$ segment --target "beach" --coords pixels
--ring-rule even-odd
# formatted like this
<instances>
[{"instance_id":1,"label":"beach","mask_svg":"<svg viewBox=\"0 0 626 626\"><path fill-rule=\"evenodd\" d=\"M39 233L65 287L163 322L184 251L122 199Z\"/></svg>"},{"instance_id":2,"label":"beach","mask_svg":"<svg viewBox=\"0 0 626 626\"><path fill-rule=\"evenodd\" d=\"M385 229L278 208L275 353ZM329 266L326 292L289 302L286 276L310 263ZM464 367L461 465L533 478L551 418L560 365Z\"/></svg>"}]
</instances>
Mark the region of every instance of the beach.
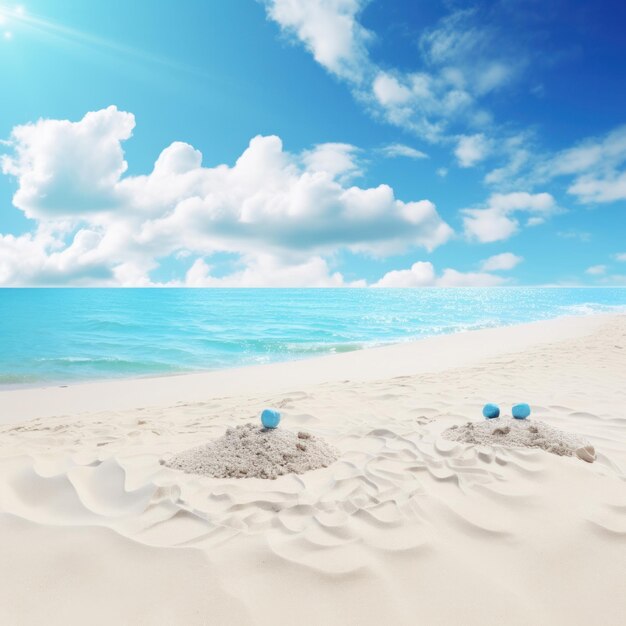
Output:
<instances>
[{"instance_id":1,"label":"beach","mask_svg":"<svg viewBox=\"0 0 626 626\"><path fill-rule=\"evenodd\" d=\"M626 610L626 363L626 314L594 314L464 332L295 361L179 375L0 389L0 624L338 624L508 624L622 624ZM275 478L216 478L187 474L162 464L163 459L222 436L227 428L259 423L259 412L273 406L283 414L280 428L319 436L339 451L338 459L322 469ZM529 402L533 419L588 439L597 454L593 463L532 448L462 444L442 436L452 426L482 421L482 406L495 401L508 416L514 403Z\"/></svg>"}]
</instances>

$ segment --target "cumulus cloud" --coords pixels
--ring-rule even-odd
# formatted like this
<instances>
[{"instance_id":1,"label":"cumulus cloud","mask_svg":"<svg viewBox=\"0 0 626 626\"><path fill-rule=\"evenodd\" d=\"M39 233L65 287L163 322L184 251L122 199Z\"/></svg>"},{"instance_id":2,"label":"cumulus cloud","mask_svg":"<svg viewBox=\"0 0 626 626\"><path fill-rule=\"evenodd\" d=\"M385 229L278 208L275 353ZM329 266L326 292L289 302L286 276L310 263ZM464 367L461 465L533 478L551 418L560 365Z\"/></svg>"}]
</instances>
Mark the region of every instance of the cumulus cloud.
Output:
<instances>
[{"instance_id":1,"label":"cumulus cloud","mask_svg":"<svg viewBox=\"0 0 626 626\"><path fill-rule=\"evenodd\" d=\"M523 257L508 252L492 256L482 262L481 267L483 271L507 271L513 269L523 261Z\"/></svg>"},{"instance_id":2,"label":"cumulus cloud","mask_svg":"<svg viewBox=\"0 0 626 626\"><path fill-rule=\"evenodd\" d=\"M437 282L437 286L448 287L488 287L501 285L507 282L506 278L484 272L463 272L452 269L445 269L442 275Z\"/></svg>"},{"instance_id":3,"label":"cumulus cloud","mask_svg":"<svg viewBox=\"0 0 626 626\"><path fill-rule=\"evenodd\" d=\"M626 262L626 252L622 253L616 253L614 256L615 260L619 261L620 262Z\"/></svg>"},{"instance_id":4,"label":"cumulus cloud","mask_svg":"<svg viewBox=\"0 0 626 626\"><path fill-rule=\"evenodd\" d=\"M59 283L64 282L135 285L150 284L149 273L158 266L158 259L171 255L200 259L191 277L211 281L205 260L218 251L240 254L250 269L232 280L283 285L290 281L337 282L339 278L325 270L320 261L342 249L376 255L395 253L418 246L431 250L448 240L453 230L441 219L433 203L427 200L405 202L398 199L388 185L364 189L349 182L360 174L357 149L347 144L322 144L296 155L285 151L278 136L254 137L234 165L202 166L202 154L187 143L175 142L164 149L148 175L127 176L122 143L133 132L134 116L111 107L87 114L81 121L43 120L15 128L9 141L14 153L3 158L2 168L19 182L13 203L38 224L36 232L16 238L7 235L0 240L0 277L5 284ZM22 263L23 250L28 249L29 263Z\"/></svg>"},{"instance_id":5,"label":"cumulus cloud","mask_svg":"<svg viewBox=\"0 0 626 626\"><path fill-rule=\"evenodd\" d=\"M470 208L462 210L464 229L467 237L484 243L508 239L520 229L520 216L524 214L529 215L527 225L536 225L559 210L553 197L548 193L531 194L526 192L516 192L507 194L492 194L489 199L485 208Z\"/></svg>"},{"instance_id":6,"label":"cumulus cloud","mask_svg":"<svg viewBox=\"0 0 626 626\"><path fill-rule=\"evenodd\" d=\"M420 262L414 263L409 269L389 271L378 281L371 286L378 288L395 288L428 287L436 286L441 287L496 286L505 283L507 279L485 272L461 272L454 269L445 269L441 275L437 275L433 266L430 262Z\"/></svg>"},{"instance_id":7,"label":"cumulus cloud","mask_svg":"<svg viewBox=\"0 0 626 626\"><path fill-rule=\"evenodd\" d=\"M89 113L79 122L74 123L66 120L40 120L36 123L19 126L13 129L10 140L15 152L12 156L3 156L1 162L3 173L15 176L19 182L19 188L13 199L14 205L23 210L28 218L40 218L70 216L87 211L92 213L116 208L118 200L115 193L115 185L127 168L121 143L130 137L135 124L134 115L119 111L114 106L103 110Z\"/></svg>"},{"instance_id":8,"label":"cumulus cloud","mask_svg":"<svg viewBox=\"0 0 626 626\"><path fill-rule=\"evenodd\" d=\"M304 285L308 287L366 287L366 281L346 282L340 272L331 272L326 260L317 256L306 260L285 265L284 260L268 254L260 254L250 259L248 264L241 270L224 277L217 278L211 275L211 267L202 259L197 259L186 273L185 280L186 285L192 287L262 287L270 285L274 287L300 287Z\"/></svg>"},{"instance_id":9,"label":"cumulus cloud","mask_svg":"<svg viewBox=\"0 0 626 626\"><path fill-rule=\"evenodd\" d=\"M308 172L325 172L333 177L338 178L343 182L347 182L362 175L363 173L358 158L359 151L356 147L349 144L339 143L325 143L317 146L313 149L304 152L302 156L302 160Z\"/></svg>"},{"instance_id":10,"label":"cumulus cloud","mask_svg":"<svg viewBox=\"0 0 626 626\"><path fill-rule=\"evenodd\" d=\"M372 286L376 287L393 288L403 287L411 287L434 286L436 279L435 271L431 262L417 262L412 265L410 269L398 270L394 270L387 273L378 281Z\"/></svg>"},{"instance_id":11,"label":"cumulus cloud","mask_svg":"<svg viewBox=\"0 0 626 626\"><path fill-rule=\"evenodd\" d=\"M475 165L486 158L490 150L490 143L482 133L469 136L465 135L460 137L455 150L455 154L461 167L466 168L471 167Z\"/></svg>"}]
</instances>

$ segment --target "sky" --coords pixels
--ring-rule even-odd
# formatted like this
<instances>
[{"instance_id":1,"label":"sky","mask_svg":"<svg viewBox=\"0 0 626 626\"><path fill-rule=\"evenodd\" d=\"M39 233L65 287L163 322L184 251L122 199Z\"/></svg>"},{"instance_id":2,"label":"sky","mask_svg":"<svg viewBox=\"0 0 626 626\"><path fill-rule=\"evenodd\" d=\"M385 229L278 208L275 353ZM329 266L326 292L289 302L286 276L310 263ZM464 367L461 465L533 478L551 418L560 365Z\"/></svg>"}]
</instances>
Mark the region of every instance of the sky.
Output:
<instances>
[{"instance_id":1,"label":"sky","mask_svg":"<svg viewBox=\"0 0 626 626\"><path fill-rule=\"evenodd\" d=\"M626 4L617 1L557 0L497 0L473 3L450 0L132 0L33 0L20 4L0 2L0 286L380 287L549 285L626 286Z\"/></svg>"}]
</instances>

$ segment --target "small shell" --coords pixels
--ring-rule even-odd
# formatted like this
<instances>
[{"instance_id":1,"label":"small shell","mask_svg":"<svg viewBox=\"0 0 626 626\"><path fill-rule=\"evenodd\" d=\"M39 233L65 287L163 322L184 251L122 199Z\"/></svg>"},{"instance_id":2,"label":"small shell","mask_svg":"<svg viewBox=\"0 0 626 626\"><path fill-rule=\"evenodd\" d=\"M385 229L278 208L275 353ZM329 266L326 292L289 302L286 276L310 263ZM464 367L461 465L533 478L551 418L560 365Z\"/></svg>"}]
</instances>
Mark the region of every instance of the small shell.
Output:
<instances>
[{"instance_id":1,"label":"small shell","mask_svg":"<svg viewBox=\"0 0 626 626\"><path fill-rule=\"evenodd\" d=\"M594 462L596 459L596 455L594 447L592 445L588 445L579 448L575 450L575 455L580 459L590 463Z\"/></svg>"}]
</instances>

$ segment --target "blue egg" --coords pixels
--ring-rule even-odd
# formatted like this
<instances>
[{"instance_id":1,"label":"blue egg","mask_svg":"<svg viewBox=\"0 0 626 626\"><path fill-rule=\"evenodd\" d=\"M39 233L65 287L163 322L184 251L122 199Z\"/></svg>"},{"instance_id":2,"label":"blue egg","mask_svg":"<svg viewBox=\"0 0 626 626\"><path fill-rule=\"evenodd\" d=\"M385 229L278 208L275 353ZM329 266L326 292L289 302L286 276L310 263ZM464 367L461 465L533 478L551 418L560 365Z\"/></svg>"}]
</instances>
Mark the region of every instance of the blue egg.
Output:
<instances>
[{"instance_id":1,"label":"blue egg","mask_svg":"<svg viewBox=\"0 0 626 626\"><path fill-rule=\"evenodd\" d=\"M517 419L524 419L528 417L531 413L531 407L526 403L520 403L512 406L512 416Z\"/></svg>"},{"instance_id":2,"label":"blue egg","mask_svg":"<svg viewBox=\"0 0 626 626\"><path fill-rule=\"evenodd\" d=\"M500 414L500 408L495 404L491 403L487 403L483 408L482 412L484 417L488 419L498 418Z\"/></svg>"},{"instance_id":3,"label":"blue egg","mask_svg":"<svg viewBox=\"0 0 626 626\"><path fill-rule=\"evenodd\" d=\"M271 429L277 428L281 420L281 416L280 412L274 409L267 408L262 411L261 416L262 425L266 428Z\"/></svg>"}]
</instances>

